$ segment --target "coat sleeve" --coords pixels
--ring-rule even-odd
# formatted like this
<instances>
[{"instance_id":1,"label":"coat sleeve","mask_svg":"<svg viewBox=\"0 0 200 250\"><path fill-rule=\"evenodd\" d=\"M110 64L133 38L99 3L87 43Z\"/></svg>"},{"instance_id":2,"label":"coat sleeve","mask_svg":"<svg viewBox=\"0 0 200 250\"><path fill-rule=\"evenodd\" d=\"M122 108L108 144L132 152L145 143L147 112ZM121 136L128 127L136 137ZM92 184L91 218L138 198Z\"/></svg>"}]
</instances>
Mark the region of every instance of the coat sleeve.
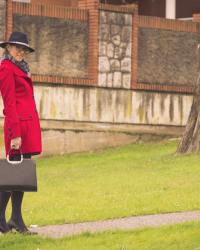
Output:
<instances>
[{"instance_id":1,"label":"coat sleeve","mask_svg":"<svg viewBox=\"0 0 200 250\"><path fill-rule=\"evenodd\" d=\"M21 136L19 120L17 113L16 105L15 90L15 82L13 72L9 69L4 67L0 67L0 91L2 96L4 107L4 111L5 119L7 120L7 124L6 129L9 131L6 131L10 139L16 138Z\"/></svg>"}]
</instances>

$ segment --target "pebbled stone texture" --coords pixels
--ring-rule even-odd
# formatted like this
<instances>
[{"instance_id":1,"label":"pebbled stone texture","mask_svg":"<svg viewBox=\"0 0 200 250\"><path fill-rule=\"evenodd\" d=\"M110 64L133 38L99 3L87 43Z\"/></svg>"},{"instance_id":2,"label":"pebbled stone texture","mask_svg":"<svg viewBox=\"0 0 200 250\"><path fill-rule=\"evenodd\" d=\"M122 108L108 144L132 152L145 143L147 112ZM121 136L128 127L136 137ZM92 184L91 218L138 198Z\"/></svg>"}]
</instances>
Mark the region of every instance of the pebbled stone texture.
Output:
<instances>
[{"instance_id":1,"label":"pebbled stone texture","mask_svg":"<svg viewBox=\"0 0 200 250\"><path fill-rule=\"evenodd\" d=\"M131 84L131 48L132 26L132 17L130 14L110 12L111 11L100 11L100 17L99 40L99 79L98 84L99 86L119 88L130 88ZM122 73L127 72L126 77L122 77Z\"/></svg>"}]
</instances>

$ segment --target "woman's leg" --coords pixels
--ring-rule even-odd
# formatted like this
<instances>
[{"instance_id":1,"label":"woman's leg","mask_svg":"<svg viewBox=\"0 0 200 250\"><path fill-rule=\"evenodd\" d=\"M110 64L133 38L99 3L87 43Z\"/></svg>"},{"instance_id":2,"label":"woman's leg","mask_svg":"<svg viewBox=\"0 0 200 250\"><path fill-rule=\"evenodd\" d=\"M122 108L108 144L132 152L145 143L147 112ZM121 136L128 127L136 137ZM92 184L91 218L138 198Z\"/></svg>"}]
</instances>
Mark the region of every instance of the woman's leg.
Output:
<instances>
[{"instance_id":1,"label":"woman's leg","mask_svg":"<svg viewBox=\"0 0 200 250\"><path fill-rule=\"evenodd\" d=\"M27 232L28 230L23 220L22 213L22 205L24 194L24 192L20 191L13 191L11 192L12 210L11 219L9 220L8 225L9 225L11 229L12 227L17 229L20 232ZM31 158L31 155L24 155L24 158L29 159Z\"/></svg>"},{"instance_id":2,"label":"woman's leg","mask_svg":"<svg viewBox=\"0 0 200 250\"><path fill-rule=\"evenodd\" d=\"M22 204L24 193L25 192L19 191L13 191L11 194L12 207L12 211L11 218L8 224L11 225L13 224L13 227L17 227L21 232L29 230L27 229L23 220L21 208L22 208Z\"/></svg>"},{"instance_id":3,"label":"woman's leg","mask_svg":"<svg viewBox=\"0 0 200 250\"><path fill-rule=\"evenodd\" d=\"M7 226L6 221L5 214L7 205L11 194L9 193L11 192L0 192L0 231L4 233L4 232L8 232L9 231L9 227Z\"/></svg>"}]
</instances>

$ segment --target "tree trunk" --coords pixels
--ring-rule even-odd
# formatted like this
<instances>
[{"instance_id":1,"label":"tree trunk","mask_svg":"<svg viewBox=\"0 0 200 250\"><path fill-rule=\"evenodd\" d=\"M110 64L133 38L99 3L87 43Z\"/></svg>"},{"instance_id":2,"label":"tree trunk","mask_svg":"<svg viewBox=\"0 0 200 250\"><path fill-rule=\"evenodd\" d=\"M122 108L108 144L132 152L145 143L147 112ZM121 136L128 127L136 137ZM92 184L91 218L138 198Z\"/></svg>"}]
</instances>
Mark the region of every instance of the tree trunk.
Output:
<instances>
[{"instance_id":1,"label":"tree trunk","mask_svg":"<svg viewBox=\"0 0 200 250\"><path fill-rule=\"evenodd\" d=\"M200 72L199 74L196 83L193 101L188 119L183 136L177 148L176 154L180 154L192 153L196 153L199 151L200 147ZM200 44L198 44L197 49L197 57L199 72L200 70Z\"/></svg>"},{"instance_id":2,"label":"tree trunk","mask_svg":"<svg viewBox=\"0 0 200 250\"><path fill-rule=\"evenodd\" d=\"M184 133L180 142L177 149L176 153L181 154L191 153L195 153L199 151L200 147L200 85L199 76L197 82L194 97L189 116Z\"/></svg>"}]
</instances>

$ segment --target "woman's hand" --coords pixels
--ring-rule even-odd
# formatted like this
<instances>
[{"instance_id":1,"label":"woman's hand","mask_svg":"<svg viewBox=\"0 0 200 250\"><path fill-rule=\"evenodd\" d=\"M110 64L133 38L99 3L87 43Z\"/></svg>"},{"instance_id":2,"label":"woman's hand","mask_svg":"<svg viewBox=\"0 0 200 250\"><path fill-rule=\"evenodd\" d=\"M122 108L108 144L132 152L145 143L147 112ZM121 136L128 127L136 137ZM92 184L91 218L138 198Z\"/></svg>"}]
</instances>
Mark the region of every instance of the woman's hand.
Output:
<instances>
[{"instance_id":1,"label":"woman's hand","mask_svg":"<svg viewBox=\"0 0 200 250\"><path fill-rule=\"evenodd\" d=\"M13 138L11 141L11 146L10 144L11 149L20 149L22 142L21 137L16 137L17 138Z\"/></svg>"}]
</instances>

